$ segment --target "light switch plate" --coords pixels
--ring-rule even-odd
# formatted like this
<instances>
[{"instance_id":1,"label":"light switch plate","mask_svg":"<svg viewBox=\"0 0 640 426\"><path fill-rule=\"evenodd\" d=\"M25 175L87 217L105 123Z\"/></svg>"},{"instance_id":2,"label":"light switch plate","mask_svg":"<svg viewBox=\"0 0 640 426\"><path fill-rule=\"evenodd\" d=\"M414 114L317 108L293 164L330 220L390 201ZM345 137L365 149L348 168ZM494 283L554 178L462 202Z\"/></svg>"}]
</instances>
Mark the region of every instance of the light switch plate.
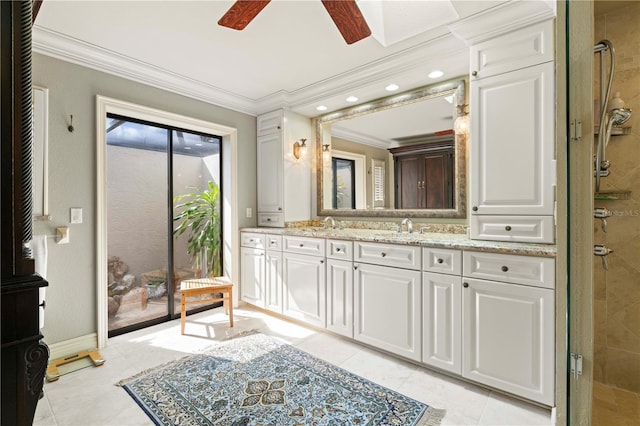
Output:
<instances>
[{"instance_id":1,"label":"light switch plate","mask_svg":"<svg viewBox=\"0 0 640 426\"><path fill-rule=\"evenodd\" d=\"M247 207L246 210L246 218L252 218L252 209L251 207Z\"/></svg>"},{"instance_id":2,"label":"light switch plate","mask_svg":"<svg viewBox=\"0 0 640 426\"><path fill-rule=\"evenodd\" d=\"M70 208L70 223L73 224L81 224L83 220L82 217L82 208Z\"/></svg>"}]
</instances>

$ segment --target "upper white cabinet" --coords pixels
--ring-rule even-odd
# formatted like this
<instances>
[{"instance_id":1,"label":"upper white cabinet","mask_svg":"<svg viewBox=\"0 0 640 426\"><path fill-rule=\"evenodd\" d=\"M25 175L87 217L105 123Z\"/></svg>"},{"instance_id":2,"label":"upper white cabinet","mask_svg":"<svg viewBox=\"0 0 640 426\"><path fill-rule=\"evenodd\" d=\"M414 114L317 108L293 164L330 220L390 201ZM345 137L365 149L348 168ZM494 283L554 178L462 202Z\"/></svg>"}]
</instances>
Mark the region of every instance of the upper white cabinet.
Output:
<instances>
[{"instance_id":1,"label":"upper white cabinet","mask_svg":"<svg viewBox=\"0 0 640 426\"><path fill-rule=\"evenodd\" d=\"M287 221L309 220L310 216L310 185L312 148L310 119L287 110L279 110L262 115L257 118L257 170L258 226L283 227ZM307 150L306 155L297 160L293 155L293 144L306 138Z\"/></svg>"},{"instance_id":2,"label":"upper white cabinet","mask_svg":"<svg viewBox=\"0 0 640 426\"><path fill-rule=\"evenodd\" d=\"M553 20L548 20L509 33L503 36L492 38L486 41L472 45L470 49L470 67L472 80L484 78L554 60Z\"/></svg>"},{"instance_id":3,"label":"upper white cabinet","mask_svg":"<svg viewBox=\"0 0 640 426\"><path fill-rule=\"evenodd\" d=\"M547 243L554 242L554 222L556 173L555 146L555 65L553 59L553 20L541 23L496 37L471 47L471 64L470 92L471 114L470 170L471 238L493 240Z\"/></svg>"}]
</instances>

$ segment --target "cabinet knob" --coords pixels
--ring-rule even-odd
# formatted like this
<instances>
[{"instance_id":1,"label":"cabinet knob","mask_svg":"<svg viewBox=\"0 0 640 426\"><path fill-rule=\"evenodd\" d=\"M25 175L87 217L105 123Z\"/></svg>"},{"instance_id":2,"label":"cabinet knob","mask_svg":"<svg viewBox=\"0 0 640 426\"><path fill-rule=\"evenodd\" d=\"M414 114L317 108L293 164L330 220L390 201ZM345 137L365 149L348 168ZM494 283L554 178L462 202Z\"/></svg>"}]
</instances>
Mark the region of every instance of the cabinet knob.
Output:
<instances>
[{"instance_id":1,"label":"cabinet knob","mask_svg":"<svg viewBox=\"0 0 640 426\"><path fill-rule=\"evenodd\" d=\"M386 253L382 252L381 255L382 257L386 257Z\"/></svg>"},{"instance_id":2,"label":"cabinet knob","mask_svg":"<svg viewBox=\"0 0 640 426\"><path fill-rule=\"evenodd\" d=\"M507 231L511 231L512 229L512 227L508 225L506 227L505 225L505 230Z\"/></svg>"},{"instance_id":3,"label":"cabinet knob","mask_svg":"<svg viewBox=\"0 0 640 426\"><path fill-rule=\"evenodd\" d=\"M271 222L271 218L267 218L268 223L270 220Z\"/></svg>"},{"instance_id":4,"label":"cabinet knob","mask_svg":"<svg viewBox=\"0 0 640 426\"><path fill-rule=\"evenodd\" d=\"M301 243L299 246L300 247L304 247L304 244Z\"/></svg>"},{"instance_id":5,"label":"cabinet knob","mask_svg":"<svg viewBox=\"0 0 640 426\"><path fill-rule=\"evenodd\" d=\"M468 288L469 286L470 285L466 282L464 282L463 285L464 288Z\"/></svg>"},{"instance_id":6,"label":"cabinet knob","mask_svg":"<svg viewBox=\"0 0 640 426\"><path fill-rule=\"evenodd\" d=\"M336 252L340 252L342 250L340 248L336 248Z\"/></svg>"},{"instance_id":7,"label":"cabinet knob","mask_svg":"<svg viewBox=\"0 0 640 426\"><path fill-rule=\"evenodd\" d=\"M282 211L282 207L278 207L278 211Z\"/></svg>"},{"instance_id":8,"label":"cabinet knob","mask_svg":"<svg viewBox=\"0 0 640 426\"><path fill-rule=\"evenodd\" d=\"M437 263L442 264L444 262L442 258L438 258L437 261Z\"/></svg>"},{"instance_id":9,"label":"cabinet knob","mask_svg":"<svg viewBox=\"0 0 640 426\"><path fill-rule=\"evenodd\" d=\"M476 71L472 71L471 75L474 76L474 77L478 75L478 72Z\"/></svg>"},{"instance_id":10,"label":"cabinet knob","mask_svg":"<svg viewBox=\"0 0 640 426\"><path fill-rule=\"evenodd\" d=\"M503 272L506 272L510 269L506 266L502 266L501 269Z\"/></svg>"},{"instance_id":11,"label":"cabinet knob","mask_svg":"<svg viewBox=\"0 0 640 426\"><path fill-rule=\"evenodd\" d=\"M354 270L357 270L358 268L358 267L356 264L354 267Z\"/></svg>"},{"instance_id":12,"label":"cabinet knob","mask_svg":"<svg viewBox=\"0 0 640 426\"><path fill-rule=\"evenodd\" d=\"M324 262L324 260L320 260L320 263L323 264Z\"/></svg>"},{"instance_id":13,"label":"cabinet knob","mask_svg":"<svg viewBox=\"0 0 640 426\"><path fill-rule=\"evenodd\" d=\"M473 206L472 209L474 211L478 211L478 207L477 206Z\"/></svg>"}]
</instances>

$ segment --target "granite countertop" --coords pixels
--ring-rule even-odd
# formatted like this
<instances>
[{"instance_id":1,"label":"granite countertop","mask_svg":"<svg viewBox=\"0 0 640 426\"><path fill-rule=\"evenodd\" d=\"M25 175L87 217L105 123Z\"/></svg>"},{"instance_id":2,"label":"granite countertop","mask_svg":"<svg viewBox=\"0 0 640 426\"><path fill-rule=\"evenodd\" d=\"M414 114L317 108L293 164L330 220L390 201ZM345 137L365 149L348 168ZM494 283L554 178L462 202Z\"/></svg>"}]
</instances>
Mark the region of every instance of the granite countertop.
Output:
<instances>
[{"instance_id":1,"label":"granite countertop","mask_svg":"<svg viewBox=\"0 0 640 426\"><path fill-rule=\"evenodd\" d=\"M245 228L240 230L244 232L250 232L277 235L283 235L372 242L412 245L453 249L520 255L527 255L552 258L556 256L556 246L552 244L542 244L477 240L470 240L466 234L428 232L399 233L397 231L348 228L331 230L320 227L307 227L303 228Z\"/></svg>"}]
</instances>

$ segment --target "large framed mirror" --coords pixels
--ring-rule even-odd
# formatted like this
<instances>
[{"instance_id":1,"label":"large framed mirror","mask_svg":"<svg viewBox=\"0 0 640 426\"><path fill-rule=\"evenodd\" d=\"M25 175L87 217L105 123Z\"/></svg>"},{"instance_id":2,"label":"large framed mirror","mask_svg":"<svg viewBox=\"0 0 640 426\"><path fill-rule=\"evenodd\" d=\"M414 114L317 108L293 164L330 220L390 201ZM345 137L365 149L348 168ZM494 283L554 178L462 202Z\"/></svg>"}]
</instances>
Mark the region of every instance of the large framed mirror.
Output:
<instances>
[{"instance_id":1,"label":"large framed mirror","mask_svg":"<svg viewBox=\"0 0 640 426\"><path fill-rule=\"evenodd\" d=\"M466 218L466 134L454 134L454 123L459 114L465 114L466 96L465 79L457 79L421 88L338 111L315 118L317 157L317 203L319 216L446 218Z\"/></svg>"}]
</instances>

